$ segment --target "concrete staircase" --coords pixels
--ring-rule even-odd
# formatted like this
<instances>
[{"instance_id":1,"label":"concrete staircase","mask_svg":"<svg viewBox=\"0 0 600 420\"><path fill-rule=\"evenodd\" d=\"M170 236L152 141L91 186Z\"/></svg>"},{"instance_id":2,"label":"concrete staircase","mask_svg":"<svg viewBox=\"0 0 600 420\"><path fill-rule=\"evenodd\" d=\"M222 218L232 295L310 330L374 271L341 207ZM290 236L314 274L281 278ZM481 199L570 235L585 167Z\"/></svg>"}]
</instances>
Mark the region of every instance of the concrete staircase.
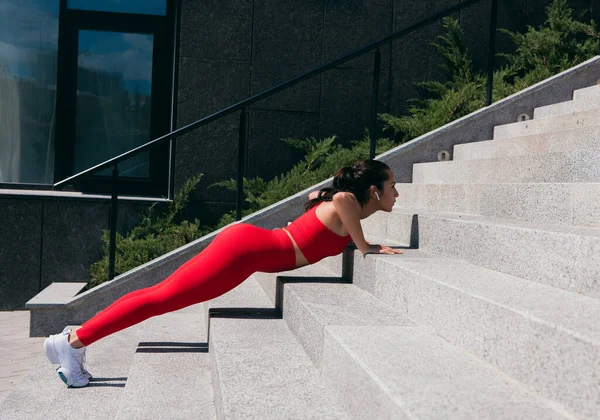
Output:
<instances>
[{"instance_id":1,"label":"concrete staircase","mask_svg":"<svg viewBox=\"0 0 600 420\"><path fill-rule=\"evenodd\" d=\"M405 248L404 255L362 255L355 249L312 266L277 275L257 273L239 287L218 299L155 318L99 342L88 350L88 369L98 377L85 389L66 389L46 360L40 360L0 408L0 419L85 418L256 419L600 419L600 86L577 90L572 101L535 109L534 119L495 127L493 140L454 146L453 161L414 164L412 184L398 184L399 200L393 212L374 215L362 223L369 240Z\"/></svg>"}]
</instances>

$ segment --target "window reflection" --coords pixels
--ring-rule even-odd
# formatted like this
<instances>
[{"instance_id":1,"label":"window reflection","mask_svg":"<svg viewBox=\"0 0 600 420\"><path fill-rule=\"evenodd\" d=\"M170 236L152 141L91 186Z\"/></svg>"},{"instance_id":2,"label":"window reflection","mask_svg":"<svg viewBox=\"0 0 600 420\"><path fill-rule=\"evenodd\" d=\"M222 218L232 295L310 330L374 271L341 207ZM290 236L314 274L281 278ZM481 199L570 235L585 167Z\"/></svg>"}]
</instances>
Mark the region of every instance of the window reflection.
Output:
<instances>
[{"instance_id":1,"label":"window reflection","mask_svg":"<svg viewBox=\"0 0 600 420\"><path fill-rule=\"evenodd\" d=\"M96 11L100 11L124 13L146 14L153 15L166 15L166 0L68 0L68 7L72 9Z\"/></svg>"},{"instance_id":2,"label":"window reflection","mask_svg":"<svg viewBox=\"0 0 600 420\"><path fill-rule=\"evenodd\" d=\"M78 63L76 128L74 154L74 173L84 170L145 143L150 140L151 83L152 75L153 36L145 34L123 33L81 30L79 34L79 52ZM148 177L148 152L144 151L118 165L121 176ZM110 168L98 174L110 176Z\"/></svg>"},{"instance_id":3,"label":"window reflection","mask_svg":"<svg viewBox=\"0 0 600 420\"><path fill-rule=\"evenodd\" d=\"M58 32L58 1L4 0L0 3L0 182L53 183L53 136L55 116L56 68Z\"/></svg>"}]
</instances>

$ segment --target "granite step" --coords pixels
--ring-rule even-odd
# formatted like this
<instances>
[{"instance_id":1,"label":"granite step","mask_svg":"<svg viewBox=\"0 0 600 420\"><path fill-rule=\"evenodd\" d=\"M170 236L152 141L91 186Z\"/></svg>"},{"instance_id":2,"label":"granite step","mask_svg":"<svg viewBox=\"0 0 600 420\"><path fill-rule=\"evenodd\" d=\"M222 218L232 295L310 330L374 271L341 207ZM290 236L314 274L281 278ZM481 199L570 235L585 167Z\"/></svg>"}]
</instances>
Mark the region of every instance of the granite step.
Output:
<instances>
[{"instance_id":1,"label":"granite step","mask_svg":"<svg viewBox=\"0 0 600 420\"><path fill-rule=\"evenodd\" d=\"M413 183L446 184L460 184L473 183L477 184L496 183L591 183L600 182L600 148L595 149L577 150L536 155L517 156L476 160L421 163L413 165Z\"/></svg>"},{"instance_id":2,"label":"granite step","mask_svg":"<svg viewBox=\"0 0 600 420\"><path fill-rule=\"evenodd\" d=\"M224 314L226 308L261 308L267 313L272 304L254 279L250 278L239 287L205 305L211 309L209 347L218 419L338 419L349 418L322 380L313 364L283 320L276 316L244 315L239 313L235 318ZM215 315L214 310L220 311L220 316Z\"/></svg>"},{"instance_id":3,"label":"granite step","mask_svg":"<svg viewBox=\"0 0 600 420\"><path fill-rule=\"evenodd\" d=\"M396 208L390 213L382 214L365 225L368 230L372 225L380 230L373 235L410 243L416 248L435 253L501 272L600 299L600 229L557 225L445 213L430 213L413 210Z\"/></svg>"},{"instance_id":4,"label":"granite step","mask_svg":"<svg viewBox=\"0 0 600 420\"><path fill-rule=\"evenodd\" d=\"M570 101L567 101L551 105L534 108L534 118L545 118L568 114L600 108L600 87L596 85L587 88L574 91L573 95L574 99Z\"/></svg>"},{"instance_id":5,"label":"granite step","mask_svg":"<svg viewBox=\"0 0 600 420\"><path fill-rule=\"evenodd\" d=\"M332 395L298 342L281 319L230 319L211 319L212 327L210 349L220 388L221 410L218 417L225 419L255 419L259 420L276 419L345 419L349 418Z\"/></svg>"},{"instance_id":6,"label":"granite step","mask_svg":"<svg viewBox=\"0 0 600 420\"><path fill-rule=\"evenodd\" d=\"M583 102L581 101L568 101L556 104L539 107L534 109L534 119L549 118L566 115L587 111L596 110L600 109L600 96L592 100Z\"/></svg>"},{"instance_id":7,"label":"granite step","mask_svg":"<svg viewBox=\"0 0 600 420\"><path fill-rule=\"evenodd\" d=\"M600 227L600 183L519 183L497 184L406 184L396 184L399 195L395 208L418 209L427 212L444 212L477 215L493 218L518 220L542 223L596 227Z\"/></svg>"},{"instance_id":8,"label":"granite step","mask_svg":"<svg viewBox=\"0 0 600 420\"><path fill-rule=\"evenodd\" d=\"M60 380L51 364L44 357L37 360L20 382L8 395L0 405L0 418L4 420L21 420L25 419L38 420L47 420L45 413L56 397L65 386Z\"/></svg>"},{"instance_id":9,"label":"granite step","mask_svg":"<svg viewBox=\"0 0 600 420\"><path fill-rule=\"evenodd\" d=\"M0 419L41 419L58 418L66 420L84 419L107 419L114 418L118 411L120 399L123 395L135 351L144 326L139 324L128 329L107 337L90 346L88 350L86 367L94 376L87 387L75 389L66 387L55 372L56 366L51 364L44 356L35 364L16 389L9 395L0 408Z\"/></svg>"},{"instance_id":10,"label":"granite step","mask_svg":"<svg viewBox=\"0 0 600 420\"><path fill-rule=\"evenodd\" d=\"M569 114L546 118L542 118L502 125L494 127L493 139L498 140L511 138L528 135L545 133L565 130L584 127L596 126L600 125L600 108Z\"/></svg>"},{"instance_id":11,"label":"granite step","mask_svg":"<svg viewBox=\"0 0 600 420\"><path fill-rule=\"evenodd\" d=\"M573 91L573 100L579 102L584 103L588 101L596 99L600 94L600 85L594 85L585 88L579 89Z\"/></svg>"},{"instance_id":12,"label":"granite step","mask_svg":"<svg viewBox=\"0 0 600 420\"><path fill-rule=\"evenodd\" d=\"M600 329L597 321L600 317L600 300L556 288L421 250L406 250L403 255L368 255L366 259L355 258L354 284L420 325L427 326L452 343L473 353L510 376L522 382L539 394L564 406L565 410L587 418L593 418L600 410Z\"/></svg>"},{"instance_id":13,"label":"granite step","mask_svg":"<svg viewBox=\"0 0 600 420\"><path fill-rule=\"evenodd\" d=\"M600 148L600 126L593 126L541 134L524 136L500 140L489 140L469 143L454 146L453 160L472 160L496 158L564 152L568 152L573 150L596 149Z\"/></svg>"},{"instance_id":14,"label":"granite step","mask_svg":"<svg viewBox=\"0 0 600 420\"><path fill-rule=\"evenodd\" d=\"M496 419L574 419L568 412L525 388L522 384L504 375L480 359L463 351L425 329L417 327L353 327L334 326L326 328L325 335L323 376L344 400L355 419Z\"/></svg>"},{"instance_id":15,"label":"granite step","mask_svg":"<svg viewBox=\"0 0 600 420\"><path fill-rule=\"evenodd\" d=\"M278 292L277 287L278 277L287 278L293 278L299 281L303 279L307 281L314 281L314 279L327 279L334 282L337 278L341 283L341 259L334 257L328 257L316 264L310 265L295 269L278 273L268 273L256 272L251 276L261 287L273 306L277 304ZM325 261L335 258L335 265L336 271L331 271L332 261Z\"/></svg>"},{"instance_id":16,"label":"granite step","mask_svg":"<svg viewBox=\"0 0 600 420\"><path fill-rule=\"evenodd\" d=\"M359 326L415 326L414 322L393 310L389 306L363 290L351 284L309 284L295 283L284 285L283 312L283 318L299 341L317 368L321 367L322 361L324 329L330 325Z\"/></svg>"},{"instance_id":17,"label":"granite step","mask_svg":"<svg viewBox=\"0 0 600 420\"><path fill-rule=\"evenodd\" d=\"M553 409L556 405L528 391L516 381L508 378L478 357L471 355L436 335L433 328L418 326L415 322L355 285L285 284L283 317L320 371L321 375L354 419L370 418L411 419L484 418L566 418Z\"/></svg>"},{"instance_id":18,"label":"granite step","mask_svg":"<svg viewBox=\"0 0 600 420\"><path fill-rule=\"evenodd\" d=\"M184 309L152 318L144 322L144 333L140 336L141 340L137 347L116 418L121 420L154 418L177 419L188 419L192 418L209 420L216 419L213 390L203 311L202 305L194 305Z\"/></svg>"}]
</instances>

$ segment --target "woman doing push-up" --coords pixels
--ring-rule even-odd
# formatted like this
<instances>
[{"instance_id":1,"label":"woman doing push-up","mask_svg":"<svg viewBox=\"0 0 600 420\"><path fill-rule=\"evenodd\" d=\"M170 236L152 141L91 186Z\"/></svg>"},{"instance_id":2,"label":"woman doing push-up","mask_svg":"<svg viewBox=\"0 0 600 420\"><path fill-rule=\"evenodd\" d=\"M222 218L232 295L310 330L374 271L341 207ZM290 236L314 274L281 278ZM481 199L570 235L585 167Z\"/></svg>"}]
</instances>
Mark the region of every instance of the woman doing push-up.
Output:
<instances>
[{"instance_id":1,"label":"woman doing push-up","mask_svg":"<svg viewBox=\"0 0 600 420\"><path fill-rule=\"evenodd\" d=\"M136 324L146 319L218 297L239 285L254 272L266 272L271 273L290 270L317 262L326 257L340 254L352 240L363 255L368 253L399 254L403 252L383 245L370 244L365 240L360 221L380 210L391 212L397 196L394 174L386 164L373 160L364 160L351 167L342 167L334 176L333 187L311 193L305 207L306 212L285 228L269 230L244 223L232 224L217 235L208 247L185 263L166 279L156 285L127 294L86 322L77 330L65 329L62 333L50 336L44 342L45 354L51 362L60 366L57 370L59 377L70 387L85 387L92 376L84 367L86 347L102 338Z\"/></svg>"}]
</instances>

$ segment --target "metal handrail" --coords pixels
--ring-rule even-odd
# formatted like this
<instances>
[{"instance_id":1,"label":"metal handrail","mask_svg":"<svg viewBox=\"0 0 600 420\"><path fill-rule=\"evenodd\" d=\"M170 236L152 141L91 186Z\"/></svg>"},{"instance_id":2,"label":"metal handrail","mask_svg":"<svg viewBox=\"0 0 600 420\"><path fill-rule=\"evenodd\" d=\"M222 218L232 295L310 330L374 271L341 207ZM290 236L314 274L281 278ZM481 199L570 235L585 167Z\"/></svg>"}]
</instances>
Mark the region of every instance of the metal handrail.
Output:
<instances>
[{"instance_id":1,"label":"metal handrail","mask_svg":"<svg viewBox=\"0 0 600 420\"><path fill-rule=\"evenodd\" d=\"M253 96L185 126L148 142L124 153L76 174L54 184L55 188L86 175L114 165L152 146L160 144L170 140L175 136L183 135L195 129L208 124L225 116L249 106L303 81L379 47L397 38L407 35L444 17L484 0L469 0L437 13L407 28L395 32L378 41L377 41L318 67L308 72L273 87ZM497 0L492 1L497 4Z\"/></svg>"},{"instance_id":2,"label":"metal handrail","mask_svg":"<svg viewBox=\"0 0 600 420\"><path fill-rule=\"evenodd\" d=\"M381 58L380 47L396 39L409 34L442 18L484 0L469 0L448 8L404 29L395 32L373 43L319 66L308 72L275 86L260 93L169 133L148 142L54 184L54 187L62 186L84 176L109 167L113 166L112 178L113 184L110 211L109 277L114 279L115 269L116 235L116 226L118 199L118 163L135 155L153 146L169 141L176 136L183 135L195 129L215 121L240 109L237 187L237 198L236 219L241 220L243 196L243 181L244 175L247 119L246 108L251 105L321 73L373 50L377 49L375 56L370 118L370 158L375 157L376 143L376 123L379 92L379 81ZM498 4L498 0L492 0L491 5L490 39L488 55L488 68L487 105L491 105L493 81L493 61L495 53L495 38Z\"/></svg>"}]
</instances>

